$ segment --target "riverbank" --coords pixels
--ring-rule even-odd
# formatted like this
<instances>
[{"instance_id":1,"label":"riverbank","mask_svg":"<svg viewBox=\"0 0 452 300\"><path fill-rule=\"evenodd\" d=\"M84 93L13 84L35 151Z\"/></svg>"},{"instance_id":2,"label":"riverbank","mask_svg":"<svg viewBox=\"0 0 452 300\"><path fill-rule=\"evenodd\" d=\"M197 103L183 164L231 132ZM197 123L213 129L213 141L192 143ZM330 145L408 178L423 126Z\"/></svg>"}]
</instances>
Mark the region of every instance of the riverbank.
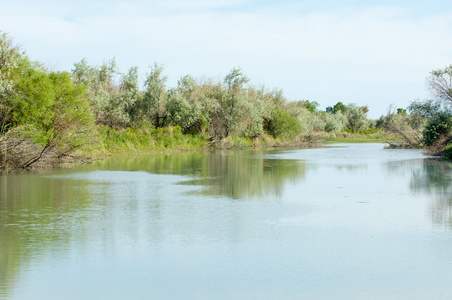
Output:
<instances>
[{"instance_id":1,"label":"riverbank","mask_svg":"<svg viewBox=\"0 0 452 300\"><path fill-rule=\"evenodd\" d=\"M342 143L385 143L397 141L397 137L382 130L374 130L361 133L342 132L338 133L313 132L299 135L290 139L275 138L267 134L261 134L253 139L232 134L225 138L215 140L204 134L183 134L180 127L150 128L113 128L105 126L100 126L94 131L90 140L79 148L70 153L62 153L56 149L44 149L46 146L41 146L25 141L16 141L16 147L10 140L8 145L3 141L0 169L8 171L20 169L43 169L69 167L104 159L111 156L119 155L138 154L173 151L197 151L209 149L240 149L263 148L310 148L327 143L337 142ZM37 159L35 163L27 166L28 162Z\"/></svg>"},{"instance_id":2,"label":"riverbank","mask_svg":"<svg viewBox=\"0 0 452 300\"><path fill-rule=\"evenodd\" d=\"M101 126L96 141L84 149L83 154L88 154L95 157L100 158L113 155L132 154L172 151L196 151L210 149L243 149L260 148L283 147L303 148L325 143L325 137L320 134L300 134L296 137L291 139L278 139L266 134L262 134L255 138L250 138L239 136L232 134L227 137L220 139L213 139L207 135L203 134L183 134L178 126L155 129L150 128L135 129L129 128L125 129L119 128L115 129Z\"/></svg>"},{"instance_id":3,"label":"riverbank","mask_svg":"<svg viewBox=\"0 0 452 300\"><path fill-rule=\"evenodd\" d=\"M402 142L399 136L392 133L389 133L382 129L371 128L365 131L356 133L345 131L338 133L329 133L325 134L325 142L346 143L398 143Z\"/></svg>"}]
</instances>

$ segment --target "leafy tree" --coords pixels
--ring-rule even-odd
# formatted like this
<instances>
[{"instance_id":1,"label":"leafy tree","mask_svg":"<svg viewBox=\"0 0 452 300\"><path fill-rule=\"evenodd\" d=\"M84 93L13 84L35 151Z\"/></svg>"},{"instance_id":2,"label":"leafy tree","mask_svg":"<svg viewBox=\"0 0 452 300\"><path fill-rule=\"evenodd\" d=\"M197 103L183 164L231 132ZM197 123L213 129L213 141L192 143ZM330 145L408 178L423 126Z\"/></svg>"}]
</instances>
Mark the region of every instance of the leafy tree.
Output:
<instances>
[{"instance_id":1,"label":"leafy tree","mask_svg":"<svg viewBox=\"0 0 452 300\"><path fill-rule=\"evenodd\" d=\"M140 106L141 110L141 117L145 119L149 120L153 123L155 127L164 127L166 119L165 104L167 96L166 85L167 77L163 75L163 67L154 62L154 65L151 69L147 76L145 83L145 94Z\"/></svg>"},{"instance_id":2,"label":"leafy tree","mask_svg":"<svg viewBox=\"0 0 452 300\"><path fill-rule=\"evenodd\" d=\"M341 102L337 102L334 106L333 109L333 113L341 112L341 113L345 115L347 112L347 106Z\"/></svg>"},{"instance_id":3,"label":"leafy tree","mask_svg":"<svg viewBox=\"0 0 452 300\"><path fill-rule=\"evenodd\" d=\"M428 85L432 93L436 98L448 102L450 105L452 101L452 64L443 68L432 71L427 79Z\"/></svg>"},{"instance_id":4,"label":"leafy tree","mask_svg":"<svg viewBox=\"0 0 452 300\"><path fill-rule=\"evenodd\" d=\"M173 125L178 125L186 132L200 119L202 107L201 104L200 99L202 95L199 91L199 86L197 86L195 80L189 75L183 77L179 80L177 88L171 92L165 106L168 116L169 122Z\"/></svg>"},{"instance_id":5,"label":"leafy tree","mask_svg":"<svg viewBox=\"0 0 452 300\"><path fill-rule=\"evenodd\" d=\"M138 67L131 67L127 73L121 75L121 82L118 88L110 88L110 98L105 109L108 113L105 117L106 123L112 126L121 126L125 127L130 124L134 116L135 110L134 111L135 104L138 100L140 94L138 88Z\"/></svg>"},{"instance_id":6,"label":"leafy tree","mask_svg":"<svg viewBox=\"0 0 452 300\"><path fill-rule=\"evenodd\" d=\"M39 129L47 130L50 125L53 115L51 108L55 104L54 87L52 81L49 76L41 66L32 62L26 57L21 57L18 62L17 67L11 72L11 76L13 83L13 91L10 97L12 106L11 119L11 127L28 124L34 124Z\"/></svg>"},{"instance_id":7,"label":"leafy tree","mask_svg":"<svg viewBox=\"0 0 452 300\"><path fill-rule=\"evenodd\" d=\"M309 111L306 107L305 103L302 101L290 101L285 103L282 107L285 111L287 111L290 115L296 119L300 126L299 133L304 132L308 132L315 131L319 126L319 121L316 115L309 112Z\"/></svg>"},{"instance_id":8,"label":"leafy tree","mask_svg":"<svg viewBox=\"0 0 452 300\"><path fill-rule=\"evenodd\" d=\"M452 64L443 68L432 71L427 79L427 82L431 92L435 98L434 100L427 100L422 102L418 101L413 102L409 108L413 113L424 117L427 121L423 133L423 140L425 145L430 147L439 149L439 152L452 141L451 131L452 123L452 111L451 107L452 101Z\"/></svg>"},{"instance_id":9,"label":"leafy tree","mask_svg":"<svg viewBox=\"0 0 452 300\"><path fill-rule=\"evenodd\" d=\"M432 117L438 114L438 112L448 109L445 107L443 107L442 102L437 100L427 100L421 101L417 100L419 101L414 101L408 106L408 110L411 112L409 113L427 118Z\"/></svg>"},{"instance_id":10,"label":"leafy tree","mask_svg":"<svg viewBox=\"0 0 452 300\"><path fill-rule=\"evenodd\" d=\"M83 145L91 142L93 121L91 109L85 95L85 87L74 85L68 72L61 72L48 74L39 69L37 65L29 62L25 57L18 64L12 76L14 82L12 98L14 105L11 110L11 128L4 137L6 142L5 152L1 154L2 167L9 165L19 168L29 168L46 156L51 158L47 161L57 161L61 158L70 156L75 159L73 151Z\"/></svg>"},{"instance_id":11,"label":"leafy tree","mask_svg":"<svg viewBox=\"0 0 452 300\"><path fill-rule=\"evenodd\" d=\"M347 116L344 115L340 112L333 114L322 112L324 113L320 113L320 117L323 122L323 128L321 128L322 131L331 132L339 132L346 128L347 124Z\"/></svg>"},{"instance_id":12,"label":"leafy tree","mask_svg":"<svg viewBox=\"0 0 452 300\"><path fill-rule=\"evenodd\" d=\"M305 105L305 106L309 112L314 113L316 112L319 105L319 103L315 101L304 100L302 101Z\"/></svg>"},{"instance_id":13,"label":"leafy tree","mask_svg":"<svg viewBox=\"0 0 452 300\"><path fill-rule=\"evenodd\" d=\"M17 65L18 61L21 56L20 52L18 47L13 45L12 40L7 34L0 31L0 97L2 98L12 91L13 86L13 82L11 79L11 72Z\"/></svg>"},{"instance_id":14,"label":"leafy tree","mask_svg":"<svg viewBox=\"0 0 452 300\"><path fill-rule=\"evenodd\" d=\"M243 90L243 85L250 81L246 76L245 76L240 68L233 68L229 74L224 78L224 82L227 86L227 92L224 97L225 99L226 127L226 135L229 135L238 125L238 120L242 117L241 112L238 108L239 107Z\"/></svg>"},{"instance_id":15,"label":"leafy tree","mask_svg":"<svg viewBox=\"0 0 452 300\"><path fill-rule=\"evenodd\" d=\"M166 110L170 124L179 126L186 131L198 120L199 110L195 107L180 93L175 92L170 95L166 104Z\"/></svg>"},{"instance_id":16,"label":"leafy tree","mask_svg":"<svg viewBox=\"0 0 452 300\"><path fill-rule=\"evenodd\" d=\"M32 153L28 159L20 166L23 168L28 168L50 153L58 159L67 156L75 157L73 154L74 150L84 145L91 143L93 119L89 104L85 97L85 90L83 86L78 86L74 85L68 72L58 72L56 73L51 73L48 77L52 84L53 104L48 110L50 117L50 123L44 132L41 133L43 140L42 147L39 151Z\"/></svg>"},{"instance_id":17,"label":"leafy tree","mask_svg":"<svg viewBox=\"0 0 452 300\"><path fill-rule=\"evenodd\" d=\"M75 64L72 73L73 80L75 84L83 84L86 88L86 96L90 103L97 124L102 124L111 126L116 125L121 125L117 123L124 123L125 112L124 114L125 107L121 101L120 88L114 84L114 78L119 72L117 71L115 59L106 62L99 66L89 66L85 58L80 62Z\"/></svg>"},{"instance_id":18,"label":"leafy tree","mask_svg":"<svg viewBox=\"0 0 452 300\"><path fill-rule=\"evenodd\" d=\"M440 99L438 100L434 100L416 101L412 102L408 108L411 114L418 117L420 119L425 120L424 124L422 140L425 146L433 146L439 143L445 145L450 142L452 119L452 112L451 108L448 104L444 105Z\"/></svg>"},{"instance_id":19,"label":"leafy tree","mask_svg":"<svg viewBox=\"0 0 452 300\"><path fill-rule=\"evenodd\" d=\"M423 132L423 141L426 146L432 146L440 142L446 146L451 140L452 120L452 116L451 112L447 111L441 111L436 114L430 118L429 118L426 126Z\"/></svg>"},{"instance_id":20,"label":"leafy tree","mask_svg":"<svg viewBox=\"0 0 452 300\"><path fill-rule=\"evenodd\" d=\"M189 132L194 133L204 132L211 120L211 115L213 112L219 105L218 99L214 97L208 97L206 89L206 85L198 84L192 76L186 75L181 78L178 82L177 88L171 91L166 106L169 122L173 125L179 125L185 133ZM221 91L219 96L221 99Z\"/></svg>"},{"instance_id":21,"label":"leafy tree","mask_svg":"<svg viewBox=\"0 0 452 300\"><path fill-rule=\"evenodd\" d=\"M249 87L244 94L239 108L241 112L240 113L242 116L239 122L239 131L238 133L246 137L253 138L257 138L264 130L264 120L268 118L271 114L269 102L267 101L268 97L264 89L257 89L253 87Z\"/></svg>"},{"instance_id":22,"label":"leafy tree","mask_svg":"<svg viewBox=\"0 0 452 300\"><path fill-rule=\"evenodd\" d=\"M348 125L347 127L354 132L359 132L365 130L369 128L369 121L367 118L366 114L368 110L366 106L359 107L355 104L349 104L346 108L346 114L348 121Z\"/></svg>"},{"instance_id":23,"label":"leafy tree","mask_svg":"<svg viewBox=\"0 0 452 300\"><path fill-rule=\"evenodd\" d=\"M397 114L402 115L407 115L407 110L402 108L397 108Z\"/></svg>"},{"instance_id":24,"label":"leafy tree","mask_svg":"<svg viewBox=\"0 0 452 300\"><path fill-rule=\"evenodd\" d=\"M289 112L281 108L277 108L277 110L273 112L273 117L272 115L271 121L267 121L265 124L265 130L275 138L279 137L284 139L288 139L293 138L301 132L301 125L298 121L296 117L292 116Z\"/></svg>"},{"instance_id":25,"label":"leafy tree","mask_svg":"<svg viewBox=\"0 0 452 300\"><path fill-rule=\"evenodd\" d=\"M209 135L211 140L215 141L227 136L227 115L226 108L224 104L224 100L225 94L224 85L220 82L215 82L211 79L207 79L200 83L200 91L202 94L203 108L204 114L203 112L202 132L204 132L203 127L205 123L205 131Z\"/></svg>"},{"instance_id":26,"label":"leafy tree","mask_svg":"<svg viewBox=\"0 0 452 300\"><path fill-rule=\"evenodd\" d=\"M54 97L55 101L52 109L61 115L59 119L64 119L68 123L77 123L77 130L84 130L83 126L91 126L93 123L93 116L89 103L86 99L85 95L86 91L85 87L80 85L76 85L72 82L70 74L66 72L54 72L49 75L50 80L52 81Z\"/></svg>"},{"instance_id":27,"label":"leafy tree","mask_svg":"<svg viewBox=\"0 0 452 300\"><path fill-rule=\"evenodd\" d=\"M394 133L401 137L405 143L409 148L418 148L422 146L423 142L423 133L425 118L422 116L414 114L402 114L391 112L389 112L386 116L381 118L379 121L379 126L390 132Z\"/></svg>"},{"instance_id":28,"label":"leafy tree","mask_svg":"<svg viewBox=\"0 0 452 300\"><path fill-rule=\"evenodd\" d=\"M12 96L14 92L13 88L14 84L11 74L16 67L22 55L20 52L18 47L13 45L12 40L7 34L0 31L0 134L5 133L11 125L12 113L14 106Z\"/></svg>"},{"instance_id":29,"label":"leafy tree","mask_svg":"<svg viewBox=\"0 0 452 300\"><path fill-rule=\"evenodd\" d=\"M105 62L99 66L90 66L85 59L78 63L74 64L74 68L72 71L72 77L75 84L79 84L86 87L86 96L89 101L97 123L110 126L129 126L137 114L135 103L140 99L140 93L138 87L138 68L134 67L130 68L127 74L121 74L117 69L114 57L112 60ZM120 83L116 85L115 79L120 76Z\"/></svg>"}]
</instances>

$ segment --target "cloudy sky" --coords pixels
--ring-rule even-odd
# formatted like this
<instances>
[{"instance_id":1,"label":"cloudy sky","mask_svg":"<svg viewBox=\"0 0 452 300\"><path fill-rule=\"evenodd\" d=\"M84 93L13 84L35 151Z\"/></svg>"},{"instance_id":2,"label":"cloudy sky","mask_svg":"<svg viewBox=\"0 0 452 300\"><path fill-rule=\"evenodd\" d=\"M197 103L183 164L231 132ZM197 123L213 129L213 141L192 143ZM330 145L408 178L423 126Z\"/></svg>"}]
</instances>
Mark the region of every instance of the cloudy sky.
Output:
<instances>
[{"instance_id":1,"label":"cloudy sky","mask_svg":"<svg viewBox=\"0 0 452 300\"><path fill-rule=\"evenodd\" d=\"M185 0L146 1L138 0L117 1L87 0L68 1L62 0L20 1L0 0L0 30L6 32L34 59L45 63L54 70L71 70L74 63L86 58L90 64L96 65L115 57L121 71L126 72L129 67L138 66L142 80L153 62L162 63L169 78L168 85L173 87L180 77L189 74L198 77L209 77L220 80L234 67L241 67L254 85L265 85L268 89L281 88L289 101L306 99L319 102L322 109L339 101L369 106L369 117L376 118L387 112L389 106L406 107L411 101L430 97L424 80L430 71L452 64L452 0L411 1L397 0L390 1L320 0L315 1L271 0Z\"/></svg>"}]
</instances>

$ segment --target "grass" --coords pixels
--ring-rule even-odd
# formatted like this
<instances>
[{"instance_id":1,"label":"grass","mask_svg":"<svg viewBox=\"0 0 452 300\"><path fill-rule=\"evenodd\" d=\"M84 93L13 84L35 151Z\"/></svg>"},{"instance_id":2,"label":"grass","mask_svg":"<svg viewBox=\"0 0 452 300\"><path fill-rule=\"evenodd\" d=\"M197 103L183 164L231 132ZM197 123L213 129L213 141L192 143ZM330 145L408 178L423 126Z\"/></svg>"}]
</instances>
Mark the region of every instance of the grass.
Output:
<instances>
[{"instance_id":1,"label":"grass","mask_svg":"<svg viewBox=\"0 0 452 300\"><path fill-rule=\"evenodd\" d=\"M253 139L235 135L231 135L221 140L211 141L208 136L200 134L183 134L180 127L176 127L154 128L145 126L141 128L113 128L105 126L99 126L97 132L97 136L93 137L93 141L88 149L87 147L81 154L96 158L101 158L109 155L134 154L169 151L193 151L211 148L235 149L277 147L304 148L326 143L378 143L397 142L397 137L379 129L371 129L364 132L357 133L347 132L333 133L317 132L299 135L295 138L291 139L278 139L266 134L262 134L257 138Z\"/></svg>"},{"instance_id":2,"label":"grass","mask_svg":"<svg viewBox=\"0 0 452 300\"><path fill-rule=\"evenodd\" d=\"M383 143L396 141L396 136L387 133L383 130L377 129L370 129L366 131L358 133L347 132L335 133L312 133L299 135L297 138L286 140L275 139L269 135L263 134L258 138L254 139L231 135L221 140L210 142L207 136L199 134L182 134L180 127L150 128L112 128L105 126L100 126L98 130L99 134L94 153L99 154L116 154L139 153L172 150L180 150L184 151L197 150L209 148L219 148L238 149L258 147L277 147L290 146L294 147L320 144L325 142L356 143L371 143L378 142Z\"/></svg>"},{"instance_id":3,"label":"grass","mask_svg":"<svg viewBox=\"0 0 452 300\"><path fill-rule=\"evenodd\" d=\"M400 138L393 134L388 133L382 129L371 128L365 131L357 133L349 132L351 131L346 131L338 133L330 133L325 136L325 142L348 143L377 143L398 142Z\"/></svg>"},{"instance_id":4,"label":"grass","mask_svg":"<svg viewBox=\"0 0 452 300\"><path fill-rule=\"evenodd\" d=\"M96 146L92 150L96 155L109 154L142 153L169 150L194 150L205 149L207 146L206 138L202 135L182 134L180 127L155 128L112 128L105 126L100 126L98 132L97 141L95 142Z\"/></svg>"}]
</instances>

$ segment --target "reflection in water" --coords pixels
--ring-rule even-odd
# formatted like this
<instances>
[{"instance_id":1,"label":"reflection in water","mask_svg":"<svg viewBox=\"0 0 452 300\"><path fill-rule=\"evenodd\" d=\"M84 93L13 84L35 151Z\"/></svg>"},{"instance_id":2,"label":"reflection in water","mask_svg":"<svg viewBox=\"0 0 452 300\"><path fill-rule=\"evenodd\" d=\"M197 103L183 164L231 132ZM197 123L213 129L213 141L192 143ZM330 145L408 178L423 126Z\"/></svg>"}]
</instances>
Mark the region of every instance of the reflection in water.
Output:
<instances>
[{"instance_id":1,"label":"reflection in water","mask_svg":"<svg viewBox=\"0 0 452 300\"><path fill-rule=\"evenodd\" d=\"M452 205L452 162L431 158L429 159L421 159L394 161L388 163L387 168L388 176L410 176L409 188L413 193L431 195L430 210L432 222L436 224L442 224L452 226L452 217L451 213Z\"/></svg>"},{"instance_id":2,"label":"reflection in water","mask_svg":"<svg viewBox=\"0 0 452 300\"><path fill-rule=\"evenodd\" d=\"M78 169L53 171L41 174L23 174L0 176L0 299L147 299L151 294L157 298L239 298L249 294L251 298L327 298L338 294L338 299L383 298L376 291L383 290L393 298L406 295L407 287L417 287L431 298L435 298L424 284L423 272L440 284L450 281L449 268L438 264L437 249L431 245L431 217L420 220L425 213L425 204L432 203L434 222L450 224L451 164L423 159L420 152L398 151L384 151L382 145L347 145L339 148L275 151L229 151L195 152L117 157ZM452 249L452 242L447 231L444 239L434 237L442 249ZM89 283L86 292L75 283ZM396 274L402 284L392 280ZM254 199L259 201L230 201Z\"/></svg>"},{"instance_id":3,"label":"reflection in water","mask_svg":"<svg viewBox=\"0 0 452 300\"><path fill-rule=\"evenodd\" d=\"M421 192L434 196L435 200L431 202L431 213L433 222L450 226L452 227L452 216L451 212L452 206L452 163L450 162L432 159L422 160L422 168L415 169L412 174L412 177L410 183L410 189L418 193Z\"/></svg>"},{"instance_id":4,"label":"reflection in water","mask_svg":"<svg viewBox=\"0 0 452 300\"><path fill-rule=\"evenodd\" d=\"M47 178L35 175L11 175L9 176L0 176L0 289L4 295L7 295L7 289L19 274L19 270L28 265L31 258L38 257L42 254L48 252L50 245L55 253L65 247L69 241L70 226L81 222L76 212L82 207L88 204L89 198L89 191L85 188L89 182L75 182L71 180L48 180Z\"/></svg>"},{"instance_id":5,"label":"reflection in water","mask_svg":"<svg viewBox=\"0 0 452 300\"><path fill-rule=\"evenodd\" d=\"M104 161L99 163L102 168L110 170L124 170L125 165L130 172L140 170L160 174L181 175L195 177L191 180L184 180L181 184L205 187L203 189L192 192L199 195L224 196L239 199L258 197L281 196L284 183L288 180L294 182L305 176L306 168L305 162L293 159L270 159L263 155L272 152L256 153L250 150L239 151L223 150L210 152L192 152L158 155L148 155L118 158Z\"/></svg>"},{"instance_id":6,"label":"reflection in water","mask_svg":"<svg viewBox=\"0 0 452 300\"><path fill-rule=\"evenodd\" d=\"M162 228L161 224L169 221L161 219L173 218L172 209L186 209L188 216L196 216L200 209L190 208L187 200L175 208L161 205L166 199L175 197L182 192L186 194L223 196L238 199L280 195L285 181L290 180L294 181L304 176L304 164L298 161L265 159L251 151L217 151L208 153L194 152L154 155L142 155L109 159L87 167L81 173L74 170L61 170L54 174L29 174L0 176L0 296L8 296L8 290L20 276L20 271L27 268L32 258L36 260L53 252L60 256L69 255L71 243L96 243L99 248L108 249L121 248L117 243L132 245L138 243L144 236L156 246L163 239L169 238L168 228ZM206 186L204 189L192 189L196 185ZM187 177L172 176L168 177L154 174L171 175L182 175ZM176 224L181 221L175 219L171 222ZM210 236L215 236L215 226Z\"/></svg>"},{"instance_id":7,"label":"reflection in water","mask_svg":"<svg viewBox=\"0 0 452 300\"><path fill-rule=\"evenodd\" d=\"M283 185L286 180L296 181L305 176L305 163L294 160L283 160L265 159L252 157L246 153L240 153L233 155L229 152L218 155L213 155L208 157L209 161L205 172L201 178L187 181L183 184L206 187L204 189L193 192L200 195L221 196L225 196L237 199L246 199L258 197L262 199L272 196L281 196L283 191Z\"/></svg>"}]
</instances>

